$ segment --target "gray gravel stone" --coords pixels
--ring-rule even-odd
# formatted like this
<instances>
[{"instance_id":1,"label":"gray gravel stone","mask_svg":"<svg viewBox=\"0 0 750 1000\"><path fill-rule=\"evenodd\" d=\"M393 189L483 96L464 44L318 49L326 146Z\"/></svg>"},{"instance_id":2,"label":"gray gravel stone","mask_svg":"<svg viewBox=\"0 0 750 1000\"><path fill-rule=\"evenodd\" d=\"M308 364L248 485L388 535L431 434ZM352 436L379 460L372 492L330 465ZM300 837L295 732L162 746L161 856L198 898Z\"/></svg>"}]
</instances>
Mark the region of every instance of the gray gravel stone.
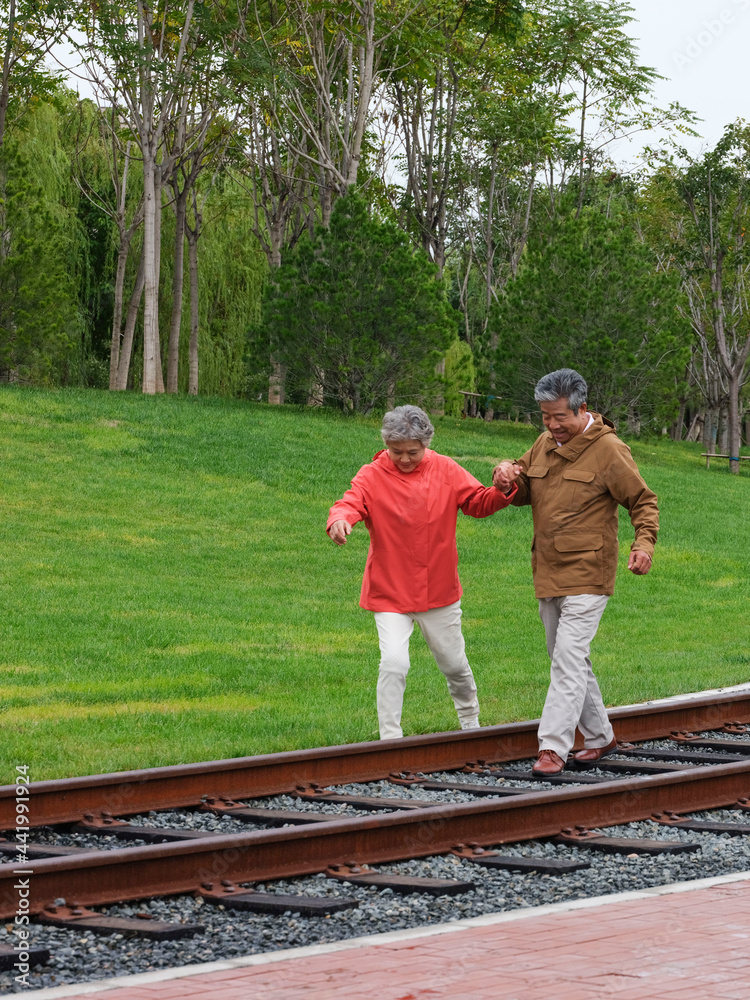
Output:
<instances>
[{"instance_id":1,"label":"gray gravel stone","mask_svg":"<svg viewBox=\"0 0 750 1000\"><path fill-rule=\"evenodd\" d=\"M204 924L206 933L188 940L156 942L116 935L104 938L65 929L34 926L33 944L49 948L53 956L47 966L35 969L29 978L35 988L72 983L344 939L350 937L434 924L486 914L750 870L750 837L685 831L648 821L607 828L606 835L696 843L697 851L674 856L606 855L585 847L569 847L541 841L498 845L499 852L527 857L579 859L590 861L590 869L559 876L487 869L450 855L379 865L377 870L417 876L470 879L477 888L462 896L399 895L392 891L334 882L322 874L255 885L255 889L272 893L357 898L360 908L311 919L287 912L280 916L257 915L205 904L201 898L182 896L108 907L108 914L127 916L146 911L156 919ZM255 827L232 818L197 812L154 813L131 820L152 827L182 826L219 833L245 832ZM371 785L351 784L336 789L345 793L405 797L435 802L477 801L468 793L436 792L381 781ZM110 849L127 846L116 838L45 829L32 832L33 841ZM372 815L345 805L308 803L287 795L252 802L274 808L323 811L333 816ZM722 809L696 815L696 819L750 823L750 812ZM494 783L489 776L448 773L429 777L474 783ZM0 992L22 992L28 988L14 982L11 973L0 973ZM0 927L0 944L14 944L11 924ZM540 784L509 779L505 784L539 790ZM518 771L528 769L529 761L503 765ZM671 747L670 741L655 741L646 746Z\"/></svg>"}]
</instances>

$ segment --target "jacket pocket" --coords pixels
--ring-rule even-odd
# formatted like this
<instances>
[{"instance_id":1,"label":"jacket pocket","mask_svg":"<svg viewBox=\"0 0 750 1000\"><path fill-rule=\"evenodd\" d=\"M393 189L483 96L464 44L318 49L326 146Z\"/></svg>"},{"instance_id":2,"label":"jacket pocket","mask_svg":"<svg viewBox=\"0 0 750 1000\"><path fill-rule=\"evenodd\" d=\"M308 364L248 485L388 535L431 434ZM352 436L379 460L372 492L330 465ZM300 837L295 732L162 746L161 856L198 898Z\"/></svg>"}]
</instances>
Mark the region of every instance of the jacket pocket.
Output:
<instances>
[{"instance_id":1,"label":"jacket pocket","mask_svg":"<svg viewBox=\"0 0 750 1000\"><path fill-rule=\"evenodd\" d=\"M589 483L593 481L595 477L595 472L590 471L571 469L566 469L563 473L563 479L576 482Z\"/></svg>"},{"instance_id":2,"label":"jacket pocket","mask_svg":"<svg viewBox=\"0 0 750 1000\"><path fill-rule=\"evenodd\" d=\"M580 532L561 535L554 536L555 549L560 553L572 553L590 550L600 550L603 544L603 537L601 533Z\"/></svg>"},{"instance_id":3,"label":"jacket pocket","mask_svg":"<svg viewBox=\"0 0 750 1000\"><path fill-rule=\"evenodd\" d=\"M603 538L602 533L590 532L572 532L554 536L555 558L554 576L557 586L564 592L573 588L580 593L586 593L588 588L600 588L604 585L602 556Z\"/></svg>"},{"instance_id":4,"label":"jacket pocket","mask_svg":"<svg viewBox=\"0 0 750 1000\"><path fill-rule=\"evenodd\" d=\"M558 499L560 504L570 509L578 510L595 500L601 493L601 484L596 482L596 472L589 470L570 468L565 468L562 475L563 481Z\"/></svg>"},{"instance_id":5,"label":"jacket pocket","mask_svg":"<svg viewBox=\"0 0 750 1000\"><path fill-rule=\"evenodd\" d=\"M529 467L526 476L533 479L545 477L549 471L549 467L541 465L533 465Z\"/></svg>"}]
</instances>

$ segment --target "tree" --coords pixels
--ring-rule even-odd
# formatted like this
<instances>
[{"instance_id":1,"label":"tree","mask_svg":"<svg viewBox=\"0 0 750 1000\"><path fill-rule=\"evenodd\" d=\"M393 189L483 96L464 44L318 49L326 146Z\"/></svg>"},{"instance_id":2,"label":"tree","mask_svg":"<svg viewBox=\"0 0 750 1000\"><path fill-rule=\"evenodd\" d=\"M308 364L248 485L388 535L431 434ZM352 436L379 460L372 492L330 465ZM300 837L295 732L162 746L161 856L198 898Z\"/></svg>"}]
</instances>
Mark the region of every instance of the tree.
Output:
<instances>
[{"instance_id":1,"label":"tree","mask_svg":"<svg viewBox=\"0 0 750 1000\"><path fill-rule=\"evenodd\" d=\"M264 254L252 235L252 210L241 188L224 175L219 175L213 185L205 173L192 190L190 209L187 218L188 241L192 256L193 233L196 227L195 209L200 218L201 268L190 267L190 309L184 309L183 330L186 335L180 339L180 373L179 390L193 393L197 386L197 361L200 354L200 393L234 397L246 394L249 387L245 363L248 329L258 324L265 280L268 269ZM175 262L166 257L165 264L167 271ZM210 186L212 190L210 198L205 197Z\"/></svg>"},{"instance_id":2,"label":"tree","mask_svg":"<svg viewBox=\"0 0 750 1000\"><path fill-rule=\"evenodd\" d=\"M675 107L663 112L650 106L649 90L657 74L639 65L635 45L625 29L632 19L628 6L615 0L565 0L561 3L531 0L521 21L514 20L512 6L507 4L500 23L506 31L488 30L483 18L499 4L443 3L441 29L422 33L417 72L411 69L404 83L396 74L391 85L403 138L406 193L402 210L408 230L419 233L438 264L447 259L454 274L456 298L463 314L465 335L482 367L480 380L494 397L495 379L491 359L497 345L487 323L491 309L506 282L515 276L531 231L566 209L560 205L574 186L576 193L575 212L581 212L608 144L616 138L664 122L681 123L685 112ZM548 201L536 193L546 180Z\"/></svg>"},{"instance_id":3,"label":"tree","mask_svg":"<svg viewBox=\"0 0 750 1000\"><path fill-rule=\"evenodd\" d=\"M115 275L110 345L109 386L111 390L126 388L133 340L134 324L126 324L124 335L122 328L123 301L127 264L134 239L143 222L144 204L139 184L138 199L130 196L129 176L133 168L132 141L127 141L123 151L119 138L118 108L113 106L102 113L89 99L77 103L77 132L74 143L74 180L92 208L111 219L117 231L117 260ZM102 184L102 160L107 164L108 184ZM142 289L140 277L136 280L139 302Z\"/></svg>"},{"instance_id":4,"label":"tree","mask_svg":"<svg viewBox=\"0 0 750 1000\"><path fill-rule=\"evenodd\" d=\"M506 0L479 3L474 0L443 0L430 8L428 15L406 25L400 40L405 55L400 66L391 73L387 89L403 151L399 164L406 176L406 186L397 211L405 217L405 227L411 231L443 274L451 231L449 212L456 191L456 164L465 134L461 119L487 94L503 89L504 56L508 54L503 42L513 37L520 20L520 4Z\"/></svg>"},{"instance_id":5,"label":"tree","mask_svg":"<svg viewBox=\"0 0 750 1000\"><path fill-rule=\"evenodd\" d=\"M249 106L246 126L249 182L258 217L265 223L266 233L258 232L272 267L278 267L283 246L298 239L305 222L311 232L317 219L328 226L334 201L358 183L361 163L367 147L367 130L373 115L373 101L379 103L378 85L392 70L391 56L403 61L397 42L405 21L425 7L424 0L397 0L391 4L376 0L318 0L313 5L305 0L255 0L255 23L247 31L257 35L266 53L269 72ZM286 378L282 362L274 357L269 382L269 403L284 403Z\"/></svg>"},{"instance_id":6,"label":"tree","mask_svg":"<svg viewBox=\"0 0 750 1000\"><path fill-rule=\"evenodd\" d=\"M173 203L175 214L175 239L171 321L168 347L167 392L177 392L180 332L182 315L184 252L185 238L188 243L189 284L191 308L191 321L189 394L197 395L199 362L198 355L198 246L205 204L221 167L230 134L226 122L220 122L218 108L203 101L198 112L192 111L192 141L186 144L186 115L182 116L176 134L175 146L179 150L173 153L175 164L169 182L173 192ZM213 182L206 184L198 194L197 185L201 175L213 166ZM201 128L195 128L196 118L200 118ZM192 205L192 224L189 218Z\"/></svg>"},{"instance_id":7,"label":"tree","mask_svg":"<svg viewBox=\"0 0 750 1000\"><path fill-rule=\"evenodd\" d=\"M369 217L362 197L353 192L335 202L329 229L318 225L312 238L304 237L295 248L285 254L280 268L271 276L263 312L262 334L272 341L272 354L287 365L289 389L301 402L317 392L320 402L335 404L347 413L365 413L401 398L428 402L438 388L433 371L439 352L447 347L455 328L455 317L446 300L443 283L437 280L435 267L422 252L413 250L406 235L393 225Z\"/></svg>"},{"instance_id":8,"label":"tree","mask_svg":"<svg viewBox=\"0 0 750 1000\"><path fill-rule=\"evenodd\" d=\"M640 64L635 41L626 29L634 20L632 7L622 0L533 0L531 7L536 27L523 53L523 60L552 93L567 104L569 118L576 121L576 134L562 157L549 156L546 167L546 178L551 212L557 195L565 190L570 179L575 176L578 195L576 210L580 214L586 200L586 186L604 165L607 147L616 140L659 127L668 127L695 135L689 125L695 121L695 115L675 103L663 110L652 105L651 92L658 75L655 70Z\"/></svg>"},{"instance_id":9,"label":"tree","mask_svg":"<svg viewBox=\"0 0 750 1000\"><path fill-rule=\"evenodd\" d=\"M533 409L533 389L537 380L548 371L568 366L581 371L589 384L590 406L610 416L627 418L632 429L637 431L642 420L665 423L665 407L675 407L673 384L675 373L682 374L686 360L685 329L677 313L677 285L671 276L658 271L649 250L622 219L607 219L602 213L586 208L577 219L574 214L559 222L546 238L535 237L529 247L528 256L515 281L509 283L490 321L497 329L499 347L496 358L500 391L525 409Z\"/></svg>"},{"instance_id":10,"label":"tree","mask_svg":"<svg viewBox=\"0 0 750 1000\"><path fill-rule=\"evenodd\" d=\"M183 10L172 9L168 25L165 8L163 23L159 24L158 13L142 0L126 4L101 3L80 11L76 26L84 35L84 41L77 44L88 79L96 89L100 103L114 110L126 123L141 155L143 178L143 278L144 296L143 392L152 394L163 390L159 341L158 308L159 265L162 184L171 167L162 161L165 131L171 126L188 67L186 57L191 34L194 0L187 0Z\"/></svg>"},{"instance_id":11,"label":"tree","mask_svg":"<svg viewBox=\"0 0 750 1000\"><path fill-rule=\"evenodd\" d=\"M445 357L445 413L450 416L458 417L463 413L465 397L460 394L464 392L474 392L476 375L472 352L468 343L456 337L446 352Z\"/></svg>"},{"instance_id":12,"label":"tree","mask_svg":"<svg viewBox=\"0 0 750 1000\"><path fill-rule=\"evenodd\" d=\"M699 158L691 158L683 148L676 151L686 166L677 166L665 150L659 157L663 166L654 178L654 184L672 193L667 226L650 233L665 269L679 273L686 299L685 318L690 322L697 343L691 372L714 414L726 405L731 473L738 474L741 436L740 394L747 378L750 353L750 299L747 288L750 260L747 231L750 226L750 127L741 121L728 126L715 148Z\"/></svg>"},{"instance_id":13,"label":"tree","mask_svg":"<svg viewBox=\"0 0 750 1000\"><path fill-rule=\"evenodd\" d=\"M507 92L491 89L479 93L462 117L463 144L460 153L460 192L454 203L452 225L458 250L455 255L456 287L467 339L474 349L477 359L484 362L483 382L493 398L496 393L496 379L492 361L497 348L496 329L487 330L491 311L507 282L516 276L536 216L540 215L536 188L540 166L564 140L565 127L560 120L560 103L538 88L538 82L518 72L507 72L505 82ZM493 419L494 407L490 404L486 418Z\"/></svg>"},{"instance_id":14,"label":"tree","mask_svg":"<svg viewBox=\"0 0 750 1000\"><path fill-rule=\"evenodd\" d=\"M64 33L72 18L65 3L52 0L43 3L33 0L11 0L0 7L0 148L4 142L7 128L10 124L17 125L40 98L54 96L58 86L58 79L44 64L45 58Z\"/></svg>"},{"instance_id":15,"label":"tree","mask_svg":"<svg viewBox=\"0 0 750 1000\"><path fill-rule=\"evenodd\" d=\"M206 3L184 0L158 10L144 0L130 0L126 3L101 2L79 11L76 26L84 35L84 41L76 43L87 76L103 105L116 110L123 131L128 131L141 156L143 180L143 275L144 317L143 392L163 391L158 310L162 191L169 183L177 164L192 161L185 175L189 190L206 159L202 151L220 103L226 112L240 99L244 81L241 24L246 10L240 5L229 5L220 0ZM172 359L177 358L178 345L173 342ZM176 184L178 198L185 189ZM171 386L177 382L174 371Z\"/></svg>"},{"instance_id":16,"label":"tree","mask_svg":"<svg viewBox=\"0 0 750 1000\"><path fill-rule=\"evenodd\" d=\"M293 155L310 163L322 224L328 225L334 200L357 184L369 123L380 84L393 70L393 59L403 62L397 39L411 16L419 16L425 7L424 0L399 0L389 3L378 0L318 0L313 5L306 0L284 0L265 4L256 3L256 22L271 68L273 99L268 106L275 131ZM260 7L268 9L260 16Z\"/></svg>"},{"instance_id":17,"label":"tree","mask_svg":"<svg viewBox=\"0 0 750 1000\"><path fill-rule=\"evenodd\" d=\"M74 201L75 191L69 179L70 162L60 144L58 109L50 103L41 101L26 117L23 129L8 137L0 151L0 175L2 179L0 251L0 374L4 380L29 380L46 384L61 379L75 360L74 349L84 323L75 279L85 268L79 240Z\"/></svg>"}]
</instances>

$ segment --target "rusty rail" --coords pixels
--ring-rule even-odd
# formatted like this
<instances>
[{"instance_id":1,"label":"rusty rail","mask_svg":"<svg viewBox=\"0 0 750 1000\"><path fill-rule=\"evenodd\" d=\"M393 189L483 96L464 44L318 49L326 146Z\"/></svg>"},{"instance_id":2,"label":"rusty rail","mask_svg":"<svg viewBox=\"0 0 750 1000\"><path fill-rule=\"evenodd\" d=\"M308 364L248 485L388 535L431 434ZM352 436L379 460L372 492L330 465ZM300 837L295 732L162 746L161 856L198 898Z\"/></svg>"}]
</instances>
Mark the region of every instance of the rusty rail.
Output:
<instances>
[{"instance_id":1,"label":"rusty rail","mask_svg":"<svg viewBox=\"0 0 750 1000\"><path fill-rule=\"evenodd\" d=\"M275 795L291 791L298 785L314 782L324 785L383 779L395 771L432 771L458 769L470 761L504 762L536 755L538 719L472 730L233 759L38 782L30 784L31 827L78 821L86 812L99 813L106 811L122 817L150 810L197 806L205 796L236 799ZM727 721L750 722L750 691L738 692L615 708L608 712L619 741L637 741L663 737L675 730L701 731L719 728ZM15 828L15 785L0 786L0 830Z\"/></svg>"},{"instance_id":2,"label":"rusty rail","mask_svg":"<svg viewBox=\"0 0 750 1000\"><path fill-rule=\"evenodd\" d=\"M435 806L378 816L340 819L308 826L219 836L200 840L100 852L33 862L33 874L28 875L29 912L34 915L59 897L84 905L105 904L124 900L196 891L202 883L231 879L236 882L264 881L319 872L332 865L355 861L386 862L439 854L460 843L472 842L483 846L555 835L582 822L591 827L603 827L645 819L657 812L683 812L730 806L750 795L750 761L689 769L676 773L522 795L496 800ZM10 918L18 908L18 876L12 865L0 866L0 918Z\"/></svg>"}]
</instances>

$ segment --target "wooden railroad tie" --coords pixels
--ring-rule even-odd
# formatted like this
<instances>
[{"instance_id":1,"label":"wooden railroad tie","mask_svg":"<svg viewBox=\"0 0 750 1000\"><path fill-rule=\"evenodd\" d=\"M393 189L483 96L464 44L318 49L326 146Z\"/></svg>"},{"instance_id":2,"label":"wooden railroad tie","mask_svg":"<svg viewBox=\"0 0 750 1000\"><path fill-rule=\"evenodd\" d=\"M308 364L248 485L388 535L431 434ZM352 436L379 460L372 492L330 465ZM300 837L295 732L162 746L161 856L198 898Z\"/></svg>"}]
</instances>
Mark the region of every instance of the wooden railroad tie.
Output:
<instances>
[{"instance_id":1,"label":"wooden railroad tie","mask_svg":"<svg viewBox=\"0 0 750 1000\"><path fill-rule=\"evenodd\" d=\"M126 936L141 937L156 940L176 940L194 936L205 932L205 926L198 924L178 923L153 920L150 915L145 913L130 917L108 916L75 904L67 905L58 905L54 904L47 907L34 918L38 923L79 930L86 930L96 934L106 936L118 933Z\"/></svg>"},{"instance_id":2,"label":"wooden railroad tie","mask_svg":"<svg viewBox=\"0 0 750 1000\"><path fill-rule=\"evenodd\" d=\"M350 897L322 897L259 892L252 888L237 886L230 880L222 880L221 884L205 883L199 889L200 897L208 903L230 909L270 914L296 913L305 916L325 916L329 914L359 907L358 901Z\"/></svg>"},{"instance_id":3,"label":"wooden railroad tie","mask_svg":"<svg viewBox=\"0 0 750 1000\"><path fill-rule=\"evenodd\" d=\"M475 844L468 844L455 846L451 852L455 856L484 867L526 873L537 873L553 875L559 875L590 868L589 862L552 858L525 857L514 855L502 855L493 851L488 851Z\"/></svg>"},{"instance_id":4,"label":"wooden railroad tie","mask_svg":"<svg viewBox=\"0 0 750 1000\"><path fill-rule=\"evenodd\" d=\"M673 841L662 841L651 839L623 838L609 837L580 826L573 828L564 828L558 836L552 838L553 842L573 846L590 848L606 853L651 855L689 853L700 850L700 845Z\"/></svg>"},{"instance_id":5,"label":"wooden railroad tie","mask_svg":"<svg viewBox=\"0 0 750 1000\"><path fill-rule=\"evenodd\" d=\"M19 961L19 955L20 949L3 945L0 948L0 971L12 971ZM39 965L44 965L48 963L50 959L50 951L46 948L29 946L28 948L23 947L23 952L28 954L28 966L33 967Z\"/></svg>"},{"instance_id":6,"label":"wooden railroad tie","mask_svg":"<svg viewBox=\"0 0 750 1000\"><path fill-rule=\"evenodd\" d=\"M340 881L384 889L389 888L396 892L405 894L416 893L424 893L437 896L442 895L458 895L475 889L474 883L467 880L460 881L456 880L403 875L379 872L353 863L346 865L332 865L324 872L328 877Z\"/></svg>"},{"instance_id":7,"label":"wooden railroad tie","mask_svg":"<svg viewBox=\"0 0 750 1000\"><path fill-rule=\"evenodd\" d=\"M653 820L661 824L694 832L702 832L716 834L726 833L733 836L742 835L750 835L750 823L742 823L696 820L671 812L653 814Z\"/></svg>"}]
</instances>

